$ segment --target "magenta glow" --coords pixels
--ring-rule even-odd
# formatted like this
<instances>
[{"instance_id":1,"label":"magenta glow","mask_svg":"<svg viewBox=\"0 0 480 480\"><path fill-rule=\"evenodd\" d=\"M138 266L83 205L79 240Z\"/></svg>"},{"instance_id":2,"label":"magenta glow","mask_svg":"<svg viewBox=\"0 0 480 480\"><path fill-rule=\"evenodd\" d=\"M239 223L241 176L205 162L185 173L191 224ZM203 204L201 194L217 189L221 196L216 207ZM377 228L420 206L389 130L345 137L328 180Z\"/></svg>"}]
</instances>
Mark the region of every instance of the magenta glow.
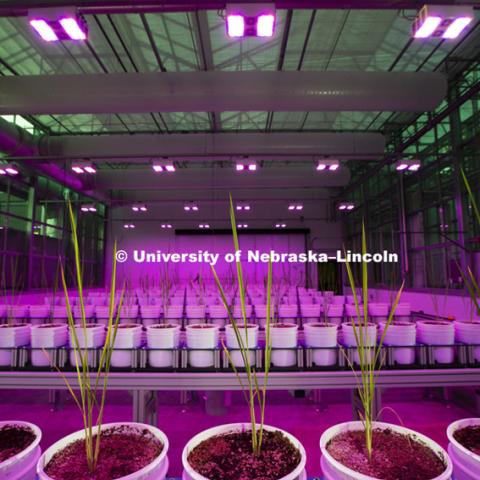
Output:
<instances>
[{"instance_id":1,"label":"magenta glow","mask_svg":"<svg viewBox=\"0 0 480 480\"><path fill-rule=\"evenodd\" d=\"M472 21L474 17L458 17L451 23L442 35L442 38L447 39L453 39L457 38Z\"/></svg>"},{"instance_id":2,"label":"magenta glow","mask_svg":"<svg viewBox=\"0 0 480 480\"><path fill-rule=\"evenodd\" d=\"M227 29L227 34L229 37L236 38L243 37L245 32L245 21L243 16L238 14L229 14L226 21Z\"/></svg>"},{"instance_id":3,"label":"magenta glow","mask_svg":"<svg viewBox=\"0 0 480 480\"><path fill-rule=\"evenodd\" d=\"M275 21L275 16L272 14L261 14L257 19L257 28L256 33L258 37L272 37L274 33Z\"/></svg>"},{"instance_id":4,"label":"magenta glow","mask_svg":"<svg viewBox=\"0 0 480 480\"><path fill-rule=\"evenodd\" d=\"M67 35L73 40L86 40L87 36L86 32L82 29L76 18L70 17L60 18L59 22L62 27Z\"/></svg>"},{"instance_id":5,"label":"magenta glow","mask_svg":"<svg viewBox=\"0 0 480 480\"><path fill-rule=\"evenodd\" d=\"M436 29L438 28L442 21L442 18L438 16L427 16L421 24L416 25L416 29L414 33L414 38L427 38L433 35Z\"/></svg>"},{"instance_id":6,"label":"magenta glow","mask_svg":"<svg viewBox=\"0 0 480 480\"><path fill-rule=\"evenodd\" d=\"M52 42L60 40L57 35L52 28L47 22L46 20L42 19L32 19L29 23L40 36L43 40L47 42Z\"/></svg>"}]
</instances>

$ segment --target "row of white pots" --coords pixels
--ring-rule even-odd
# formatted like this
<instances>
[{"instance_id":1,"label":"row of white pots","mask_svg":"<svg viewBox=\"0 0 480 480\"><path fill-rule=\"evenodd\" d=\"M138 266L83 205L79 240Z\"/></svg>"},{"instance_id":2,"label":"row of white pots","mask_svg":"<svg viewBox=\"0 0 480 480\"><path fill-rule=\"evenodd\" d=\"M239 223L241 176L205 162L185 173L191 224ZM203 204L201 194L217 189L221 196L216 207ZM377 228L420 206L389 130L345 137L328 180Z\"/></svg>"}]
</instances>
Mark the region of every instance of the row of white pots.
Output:
<instances>
[{"instance_id":1,"label":"row of white pots","mask_svg":"<svg viewBox=\"0 0 480 480\"><path fill-rule=\"evenodd\" d=\"M391 324L385 336L384 344L388 346L403 347L394 349L394 359L396 363L404 365L412 364L415 359L415 341L434 346L433 350L434 360L438 363L448 364L454 361L454 340L468 344L480 345L480 322L436 322L424 321L419 323L397 322ZM51 361L40 348L51 349L65 346L68 334L66 324L48 324L32 326L26 324L13 325L1 325L0 346L0 366L8 366L11 362L11 349L31 344L34 349L32 360L33 366L47 366ZM194 367L209 367L214 365L214 349L218 347L219 335L219 325L211 324L193 324L187 326L187 347L195 351L190 352L190 365ZM335 364L336 352L334 348L338 342L336 325L332 323L308 323L304 325L306 346L314 349L313 360L316 365L326 366ZM272 362L274 366L287 367L296 365L296 348L298 344L298 325L291 323L282 323L271 326L272 354ZM142 326L138 324L127 324L120 324L115 344L117 350L112 357L112 367L127 367L131 365L132 352L126 350L138 348L142 345ZM164 349L179 348L179 326L170 322L170 327L154 325L147 327L147 345L153 349ZM105 339L105 329L103 325L95 324L88 324L86 335L82 327L76 328L80 348L101 348ZM342 324L340 339L345 346L353 348L353 362L359 362L353 325L347 322ZM151 352L149 356L152 366L167 367L172 365L172 352ZM376 324L369 324L363 335L368 341L367 346L373 346L383 333L383 324L380 324L378 335ZM227 325L226 332L227 346L234 350L238 348L231 325ZM250 325L248 330L253 339L248 344L252 349L258 347L258 326ZM476 346L474 350L475 359L480 362L480 347ZM70 354L70 362L75 366L75 354L73 349ZM89 363L93 365L94 351L89 354ZM240 352L233 352L236 359L240 359Z\"/></svg>"},{"instance_id":2,"label":"row of white pots","mask_svg":"<svg viewBox=\"0 0 480 480\"><path fill-rule=\"evenodd\" d=\"M397 425L375 422L374 429L390 430L416 439L431 449L445 463L445 470L433 480L450 480L454 471L456 480L478 480L480 470L480 457L459 444L453 437L454 431L467 425L479 425L480 419L464 419L450 425L447 434L450 441L449 450L452 460L443 448L429 438L412 430ZM30 427L36 433L36 440L22 452L0 464L0 477L11 480L34 480L36 472L39 480L52 480L45 472L45 468L53 456L75 441L84 438L84 429L65 437L51 446L41 456L39 445L42 432L34 425L23 422L7 422ZM325 480L377 480L372 477L355 472L337 461L328 453L327 446L334 437L347 431L355 431L364 430L363 422L356 421L339 424L331 427L324 432L320 439L321 465ZM121 480L164 480L169 466L168 457L169 441L165 434L156 427L135 423L115 423L102 425L102 431L121 426L141 432L147 430L162 443L163 447L161 454L141 470L127 476L121 477ZM183 480L208 480L193 469L188 460L190 452L202 442L212 437L232 432L244 431L250 429L250 424L239 423L218 426L201 432L190 439L182 451L182 462L184 469ZM306 480L306 451L299 440L287 432L267 425L265 429L269 431L279 431L300 451L300 462L292 472L278 480Z\"/></svg>"}]
</instances>

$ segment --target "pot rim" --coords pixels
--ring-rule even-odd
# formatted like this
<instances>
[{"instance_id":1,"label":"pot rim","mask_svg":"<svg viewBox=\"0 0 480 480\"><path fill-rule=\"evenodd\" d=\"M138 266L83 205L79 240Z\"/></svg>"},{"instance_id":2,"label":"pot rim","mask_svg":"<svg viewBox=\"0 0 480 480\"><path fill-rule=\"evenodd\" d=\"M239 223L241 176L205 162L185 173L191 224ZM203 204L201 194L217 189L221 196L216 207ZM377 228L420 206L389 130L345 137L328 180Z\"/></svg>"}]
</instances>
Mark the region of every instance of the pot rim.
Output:
<instances>
[{"instance_id":1,"label":"pot rim","mask_svg":"<svg viewBox=\"0 0 480 480\"><path fill-rule=\"evenodd\" d=\"M478 463L480 460L480 455L476 454L467 448L455 439L453 435L455 431L456 431L469 426L480 426L480 418L470 417L472 418L465 418L452 422L447 428L447 436L449 441L453 444L455 448L459 449L463 454L474 460Z\"/></svg>"},{"instance_id":2,"label":"pot rim","mask_svg":"<svg viewBox=\"0 0 480 480\"><path fill-rule=\"evenodd\" d=\"M196 324L191 324L186 326L186 330L191 330L195 331L204 330L219 329L218 325L213 324L201 323L194 323Z\"/></svg>"},{"instance_id":3,"label":"pot rim","mask_svg":"<svg viewBox=\"0 0 480 480\"><path fill-rule=\"evenodd\" d=\"M360 421L351 421L337 424L330 427L322 433L320 440L320 447L321 453L332 466L348 475L353 476L357 480L381 480L358 472L354 471L332 457L326 448L327 443L334 438L334 436L345 431L356 431L364 429L364 424ZM441 458L445 464L445 469L441 475L446 475L450 478L453 471L453 467L452 462L446 451L436 442L428 437L420 433L402 426L397 425L384 422L380 422L374 421L373 428L390 429L398 433L410 435L426 444L429 448L437 454L441 454ZM436 480L437 478L431 480Z\"/></svg>"},{"instance_id":4,"label":"pot rim","mask_svg":"<svg viewBox=\"0 0 480 480\"><path fill-rule=\"evenodd\" d=\"M182 452L182 463L185 469L190 468L190 470L196 474L198 479L205 480L209 480L194 470L188 462L188 455L191 450L204 440L223 433L246 430L251 429L251 424L246 422L242 423L237 423L223 424L202 431L193 436L186 444ZM264 428L269 431L278 431L284 434L299 451L301 456L300 464L290 473L286 476L292 476L292 478L299 478L306 465L306 452L302 443L295 437L287 431L268 425L264 425ZM194 443L193 447L189 446Z\"/></svg>"},{"instance_id":5,"label":"pot rim","mask_svg":"<svg viewBox=\"0 0 480 480\"><path fill-rule=\"evenodd\" d=\"M38 447L42 438L42 432L38 426L30 422L11 420L5 421L0 421L0 428L6 425L13 425L24 426L30 428L34 433L36 437L34 441L23 450L17 454L7 459L0 463L0 468L7 468L16 463L31 453L34 449Z\"/></svg>"},{"instance_id":6,"label":"pot rim","mask_svg":"<svg viewBox=\"0 0 480 480\"><path fill-rule=\"evenodd\" d=\"M168 438L164 432L158 428L150 425L134 422L116 422L114 423L102 424L102 431L111 428L118 426L127 426L141 430L146 429L162 442L163 446L162 452L150 463L141 469L126 476L118 478L120 480L132 480L136 478L140 475L140 478L147 474L163 461L166 459L167 454L169 447L169 443ZM85 435L84 429L82 429L63 437L48 448L40 457L38 461L36 470L38 475L42 474L45 478L52 479L43 471L46 464L46 458L49 454L49 460L60 450L60 444L67 443L61 449L63 449L72 442L78 439L83 439ZM92 427L95 431L98 426Z\"/></svg>"}]
</instances>

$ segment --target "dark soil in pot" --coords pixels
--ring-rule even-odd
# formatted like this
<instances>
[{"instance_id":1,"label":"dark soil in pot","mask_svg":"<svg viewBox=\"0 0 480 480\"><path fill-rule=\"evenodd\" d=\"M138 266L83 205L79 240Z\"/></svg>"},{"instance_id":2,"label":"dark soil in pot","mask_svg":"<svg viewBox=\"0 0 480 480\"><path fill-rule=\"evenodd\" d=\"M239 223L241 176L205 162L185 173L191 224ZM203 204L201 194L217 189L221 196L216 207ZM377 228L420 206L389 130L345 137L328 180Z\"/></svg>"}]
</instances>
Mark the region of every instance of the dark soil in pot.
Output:
<instances>
[{"instance_id":1,"label":"dark soil in pot","mask_svg":"<svg viewBox=\"0 0 480 480\"><path fill-rule=\"evenodd\" d=\"M25 426L12 424L10 424L0 427L0 463L18 454L24 450L35 441L36 437L35 433L29 428Z\"/></svg>"},{"instance_id":2,"label":"dark soil in pot","mask_svg":"<svg viewBox=\"0 0 480 480\"><path fill-rule=\"evenodd\" d=\"M454 439L458 442L463 446L475 454L480 455L480 425L472 425L456 430L453 434Z\"/></svg>"},{"instance_id":3,"label":"dark soil in pot","mask_svg":"<svg viewBox=\"0 0 480 480\"><path fill-rule=\"evenodd\" d=\"M336 460L345 466L359 473L383 480L430 480L435 478L445 471L446 466L443 460L436 455L430 448L420 441L413 438L393 431L389 429L383 430L375 429L373 433L373 448L372 457L369 461L365 440L365 434L364 430L346 432L339 434L330 441L326 448L330 455Z\"/></svg>"},{"instance_id":4,"label":"dark soil in pot","mask_svg":"<svg viewBox=\"0 0 480 480\"><path fill-rule=\"evenodd\" d=\"M200 443L188 454L188 461L192 468L203 476L211 480L277 480L291 473L300 463L301 455L297 448L279 431L263 431L262 452L256 457L252 452L251 431L228 433L212 437Z\"/></svg>"},{"instance_id":5,"label":"dark soil in pot","mask_svg":"<svg viewBox=\"0 0 480 480\"><path fill-rule=\"evenodd\" d=\"M103 431L100 443L100 452L96 470L93 475L89 471L85 451L85 443L83 439L75 441L54 455L44 469L45 473L55 480L114 480L131 474L147 466L159 456L163 449L162 443L147 429L141 431L127 426L118 426Z\"/></svg>"}]
</instances>

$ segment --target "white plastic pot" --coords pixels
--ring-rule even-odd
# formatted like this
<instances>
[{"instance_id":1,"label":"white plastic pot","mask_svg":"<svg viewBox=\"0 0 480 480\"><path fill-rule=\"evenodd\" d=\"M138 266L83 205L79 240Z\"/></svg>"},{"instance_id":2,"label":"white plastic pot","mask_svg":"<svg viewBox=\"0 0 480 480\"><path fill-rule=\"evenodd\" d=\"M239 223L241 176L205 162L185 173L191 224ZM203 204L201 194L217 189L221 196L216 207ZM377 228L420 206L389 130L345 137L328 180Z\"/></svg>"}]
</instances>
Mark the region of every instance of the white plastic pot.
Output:
<instances>
[{"instance_id":1,"label":"white plastic pot","mask_svg":"<svg viewBox=\"0 0 480 480\"><path fill-rule=\"evenodd\" d=\"M309 348L318 348L313 350L313 363L318 366L328 366L335 365L337 361L337 336L338 330L336 325L328 323L308 323L304 325L305 339L305 345Z\"/></svg>"},{"instance_id":2,"label":"white plastic pot","mask_svg":"<svg viewBox=\"0 0 480 480\"><path fill-rule=\"evenodd\" d=\"M198 445L209 438L219 435L247 430L251 430L251 424L245 423L235 423L218 426L208 429L194 436L185 446L182 453L182 462L184 469L182 480L208 480L193 469L188 462L188 457L191 451ZM299 464L294 471L278 480L306 480L306 474L305 470L306 462L306 453L302 444L293 436L287 432L277 428L266 425L264 427L266 431L277 431L282 432L299 451L301 455L301 459Z\"/></svg>"},{"instance_id":3,"label":"white plastic pot","mask_svg":"<svg viewBox=\"0 0 480 480\"><path fill-rule=\"evenodd\" d=\"M162 312L162 308L161 305L142 305L140 309L141 313L142 322L145 326L145 321L148 320L154 320L153 324L156 324L159 319Z\"/></svg>"},{"instance_id":4,"label":"white plastic pot","mask_svg":"<svg viewBox=\"0 0 480 480\"><path fill-rule=\"evenodd\" d=\"M272 350L271 357L271 363L277 367L289 367L297 365L297 350L296 350L298 343L298 325L291 323L278 323L270 325L270 333Z\"/></svg>"},{"instance_id":5,"label":"white plastic pot","mask_svg":"<svg viewBox=\"0 0 480 480\"><path fill-rule=\"evenodd\" d=\"M113 345L114 352L113 350L111 357L111 366L117 368L124 368L132 366L132 362L135 348L138 349L142 343L142 334L143 326L132 323L130 324L120 324L118 327Z\"/></svg>"},{"instance_id":6,"label":"white plastic pot","mask_svg":"<svg viewBox=\"0 0 480 480\"><path fill-rule=\"evenodd\" d=\"M190 351L188 353L189 363L191 367L200 368L213 367L215 355L214 350L217 348L219 339L219 327L211 324L193 324L186 327L186 339L187 347Z\"/></svg>"},{"instance_id":7,"label":"white plastic pot","mask_svg":"<svg viewBox=\"0 0 480 480\"><path fill-rule=\"evenodd\" d=\"M107 325L110 314L110 306L108 305L103 304L101 305L96 305L95 308L95 316L98 324L103 325ZM116 310L114 307L113 311L114 319Z\"/></svg>"},{"instance_id":8,"label":"white plastic pot","mask_svg":"<svg viewBox=\"0 0 480 480\"><path fill-rule=\"evenodd\" d=\"M75 331L78 341L79 347L82 349L98 349L104 345L106 332L104 325L90 324L86 324L86 336L83 325L79 324L75 324ZM75 349L76 345L74 341L72 332L70 330L69 335L70 354L69 356L71 365L76 367L76 356ZM87 358L89 366L93 366L96 352L92 350L87 353ZM77 357L78 362L80 365L82 361L82 357Z\"/></svg>"},{"instance_id":9,"label":"white plastic pot","mask_svg":"<svg viewBox=\"0 0 480 480\"><path fill-rule=\"evenodd\" d=\"M101 426L102 431L112 428L124 426L140 432L147 430L162 443L163 447L161 454L145 467L138 471L126 476L119 477L118 480L164 480L166 476L169 464L167 455L169 447L168 439L164 433L157 428L150 425L130 422L125 423L115 423L105 424ZM45 473L44 469L48 464L53 456L77 440L85 438L85 430L82 429L61 439L46 450L37 462L37 470L38 480L54 480ZM95 432L98 427L94 427Z\"/></svg>"},{"instance_id":10,"label":"white plastic pot","mask_svg":"<svg viewBox=\"0 0 480 480\"><path fill-rule=\"evenodd\" d=\"M229 317L228 312L224 305L209 305L208 310L210 319L212 323L222 328L225 324L227 318Z\"/></svg>"},{"instance_id":11,"label":"white plastic pot","mask_svg":"<svg viewBox=\"0 0 480 480\"><path fill-rule=\"evenodd\" d=\"M164 311L164 319L169 323L180 323L180 322L183 317L183 302L182 305L176 305L174 304L168 305Z\"/></svg>"},{"instance_id":12,"label":"white plastic pot","mask_svg":"<svg viewBox=\"0 0 480 480\"><path fill-rule=\"evenodd\" d=\"M292 321L296 319L298 315L298 306L295 304L282 304L284 305L279 305L278 310L278 317L281 319L287 319L292 320Z\"/></svg>"},{"instance_id":13,"label":"white plastic pot","mask_svg":"<svg viewBox=\"0 0 480 480\"><path fill-rule=\"evenodd\" d=\"M328 319L329 323L332 323L336 325L340 325L342 321L344 310L344 305L343 303L341 304L329 304L325 306L325 310L326 316Z\"/></svg>"},{"instance_id":14,"label":"white plastic pot","mask_svg":"<svg viewBox=\"0 0 480 480\"><path fill-rule=\"evenodd\" d=\"M24 320L28 318L29 314L29 306L27 305L15 305L11 306L7 306L6 312L7 318L10 317L13 319L18 320Z\"/></svg>"},{"instance_id":15,"label":"white plastic pot","mask_svg":"<svg viewBox=\"0 0 480 480\"><path fill-rule=\"evenodd\" d=\"M39 304L41 305L30 305L29 309L29 313L31 324L35 324L42 323L46 319L50 317L50 313L51 309L50 305Z\"/></svg>"},{"instance_id":16,"label":"white plastic pot","mask_svg":"<svg viewBox=\"0 0 480 480\"><path fill-rule=\"evenodd\" d=\"M201 323L206 322L206 309L205 305L186 305L186 316L190 324L191 323Z\"/></svg>"},{"instance_id":17,"label":"white plastic pot","mask_svg":"<svg viewBox=\"0 0 480 480\"><path fill-rule=\"evenodd\" d=\"M322 470L325 480L379 480L372 477L359 473L345 466L333 458L329 453L326 448L332 439L338 435L347 431L352 431L365 430L362 421L353 421L335 425L326 430L322 435L320 439L321 463ZM445 464L446 468L444 472L433 480L447 480L451 479L452 473L452 463L446 451L438 444L429 438L419 433L409 429L395 425L381 422L374 422L374 428L384 430L388 429L401 434L409 435L423 443L439 456Z\"/></svg>"},{"instance_id":18,"label":"white plastic pot","mask_svg":"<svg viewBox=\"0 0 480 480\"><path fill-rule=\"evenodd\" d=\"M310 305L313 303L313 299L310 295L306 294L300 295L299 293L299 301L301 306L306 305Z\"/></svg>"},{"instance_id":19,"label":"white plastic pot","mask_svg":"<svg viewBox=\"0 0 480 480\"><path fill-rule=\"evenodd\" d=\"M84 306L85 320L89 321L93 319L95 315L95 307L92 305L87 305L89 304L85 305ZM78 306L73 307L73 315L76 320L82 320L82 310L80 305L76 305Z\"/></svg>"},{"instance_id":20,"label":"white plastic pot","mask_svg":"<svg viewBox=\"0 0 480 480\"><path fill-rule=\"evenodd\" d=\"M173 366L173 358L174 352L171 350L179 348L180 336L180 326L171 324L155 324L147 327L146 335L148 348L151 349L148 353L149 366L156 368L165 368Z\"/></svg>"},{"instance_id":21,"label":"white plastic pot","mask_svg":"<svg viewBox=\"0 0 480 480\"><path fill-rule=\"evenodd\" d=\"M52 319L56 320L60 320L67 321L68 317L68 310L66 306L62 305L57 305L55 306L54 306L51 313Z\"/></svg>"},{"instance_id":22,"label":"white plastic pot","mask_svg":"<svg viewBox=\"0 0 480 480\"><path fill-rule=\"evenodd\" d=\"M480 362L480 321L475 321L469 322L455 321L454 324L455 336L455 340L461 343L471 345L476 345L473 349L474 360L477 362Z\"/></svg>"},{"instance_id":23,"label":"white plastic pot","mask_svg":"<svg viewBox=\"0 0 480 480\"><path fill-rule=\"evenodd\" d=\"M466 418L454 422L449 425L447 429L447 436L449 440L448 451L452 461L455 480L478 480L480 477L480 456L469 450L456 440L453 435L457 430L471 426L480 426L480 418Z\"/></svg>"},{"instance_id":24,"label":"white plastic pot","mask_svg":"<svg viewBox=\"0 0 480 480\"><path fill-rule=\"evenodd\" d=\"M334 295L332 299L332 303L336 305L343 305L345 302L345 296L343 295Z\"/></svg>"},{"instance_id":25,"label":"white plastic pot","mask_svg":"<svg viewBox=\"0 0 480 480\"><path fill-rule=\"evenodd\" d=\"M237 302L239 303L235 305L233 309L233 317L236 319L241 319L243 322L243 315L241 306L240 301ZM247 321L251 318L252 314L252 305L246 303L245 308L245 309Z\"/></svg>"},{"instance_id":26,"label":"white plastic pot","mask_svg":"<svg viewBox=\"0 0 480 480\"><path fill-rule=\"evenodd\" d=\"M40 367L44 367L52 365L52 359L48 349L55 349L66 345L68 338L68 329L66 324L56 323L46 324L33 326L31 330L31 345L32 349L31 356L31 362L33 366ZM48 356L45 353L42 349L47 349Z\"/></svg>"},{"instance_id":27,"label":"white plastic pot","mask_svg":"<svg viewBox=\"0 0 480 480\"><path fill-rule=\"evenodd\" d=\"M358 326L356 322L356 331L359 336L359 329L362 329L363 335L364 346L369 348L365 352L367 362L368 361L373 361L374 353L373 348L370 348L375 346L377 339L377 325L369 323L366 327L363 324ZM351 322L342 323L342 332L343 344L347 347L355 347L353 350L353 363L360 365L360 355L357 346L357 340L356 340L354 328Z\"/></svg>"},{"instance_id":28,"label":"white plastic pot","mask_svg":"<svg viewBox=\"0 0 480 480\"><path fill-rule=\"evenodd\" d=\"M368 303L368 313L372 321L378 324L379 323L388 319L389 311L389 305L386 303Z\"/></svg>"},{"instance_id":29,"label":"white plastic pot","mask_svg":"<svg viewBox=\"0 0 480 480\"><path fill-rule=\"evenodd\" d=\"M134 321L138 318L139 313L139 309L138 305L123 305L120 311L120 316L119 314L120 322L123 323L130 323Z\"/></svg>"},{"instance_id":30,"label":"white plastic pot","mask_svg":"<svg viewBox=\"0 0 480 480\"><path fill-rule=\"evenodd\" d=\"M410 320L411 310L411 304L409 303L398 303L394 313L394 317L398 320L408 321Z\"/></svg>"},{"instance_id":31,"label":"white plastic pot","mask_svg":"<svg viewBox=\"0 0 480 480\"><path fill-rule=\"evenodd\" d=\"M36 438L28 447L14 456L0 463L0 478L3 480L36 480L36 465L41 454L40 442L42 437L42 433L38 426L27 422L19 421L0 421L0 429L7 425L26 427L30 428L34 433Z\"/></svg>"},{"instance_id":32,"label":"white plastic pot","mask_svg":"<svg viewBox=\"0 0 480 480\"><path fill-rule=\"evenodd\" d=\"M11 325L5 324L0 326L0 366L10 366L11 362L13 349L28 345L30 342L30 333L31 327L27 324L13 324Z\"/></svg>"},{"instance_id":33,"label":"white plastic pot","mask_svg":"<svg viewBox=\"0 0 480 480\"><path fill-rule=\"evenodd\" d=\"M345 313L347 317L358 318L358 316L356 306L354 303L349 303L345 304ZM359 304L359 311L362 318L363 318L364 314L364 308L363 304Z\"/></svg>"},{"instance_id":34,"label":"white plastic pot","mask_svg":"<svg viewBox=\"0 0 480 480\"><path fill-rule=\"evenodd\" d=\"M415 363L415 349L414 347L416 343L416 324L411 322L394 321L389 326L384 338L384 345L395 347L411 347L409 348L393 348L393 358L396 363L402 365L409 365ZM383 334L385 323L380 324L379 338L381 338Z\"/></svg>"},{"instance_id":35,"label":"white plastic pot","mask_svg":"<svg viewBox=\"0 0 480 480\"><path fill-rule=\"evenodd\" d=\"M248 324L246 329L243 323L239 323L238 328L243 344L246 347L248 339L248 348L253 350L249 352L249 361L251 366L255 365L255 350L258 346L258 337L259 325ZM230 354L231 360L236 367L245 368L244 360L239 349L239 345L234 328L230 323L225 329L226 341L226 347L230 350L231 348Z\"/></svg>"},{"instance_id":36,"label":"white plastic pot","mask_svg":"<svg viewBox=\"0 0 480 480\"><path fill-rule=\"evenodd\" d=\"M317 322L320 316L321 310L321 305L319 304L301 304L301 312L302 318L304 323Z\"/></svg>"},{"instance_id":37,"label":"white plastic pot","mask_svg":"<svg viewBox=\"0 0 480 480\"><path fill-rule=\"evenodd\" d=\"M445 364L453 363L454 359L454 348L447 345L454 345L455 334L454 325L452 322L442 321L421 321L417 323L417 341L423 344L434 346L433 353L434 359L436 363Z\"/></svg>"},{"instance_id":38,"label":"white plastic pot","mask_svg":"<svg viewBox=\"0 0 480 480\"><path fill-rule=\"evenodd\" d=\"M266 323L267 309L267 305L263 304L255 304L255 316L259 324L262 328L264 328ZM273 318L273 313L274 309L272 304L270 314L271 318Z\"/></svg>"}]
</instances>

